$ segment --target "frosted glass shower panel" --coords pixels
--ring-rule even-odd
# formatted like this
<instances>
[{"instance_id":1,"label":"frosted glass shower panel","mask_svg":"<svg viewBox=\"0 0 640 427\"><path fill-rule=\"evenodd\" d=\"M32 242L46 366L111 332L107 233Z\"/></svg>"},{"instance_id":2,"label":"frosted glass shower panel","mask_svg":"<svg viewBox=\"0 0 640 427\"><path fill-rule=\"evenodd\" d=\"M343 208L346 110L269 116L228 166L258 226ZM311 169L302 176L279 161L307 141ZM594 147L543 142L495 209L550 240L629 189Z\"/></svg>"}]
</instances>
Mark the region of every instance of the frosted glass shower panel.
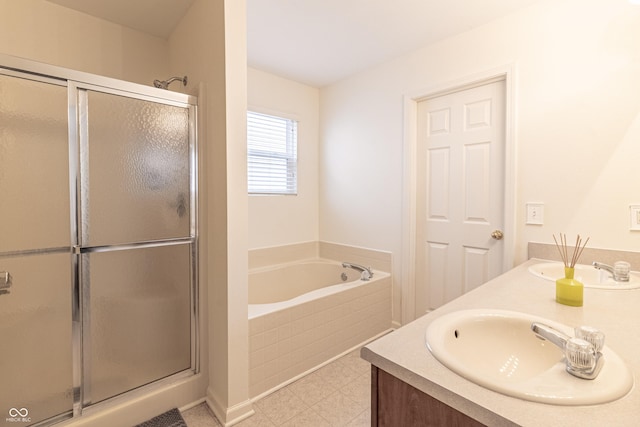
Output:
<instances>
[{"instance_id":1,"label":"frosted glass shower panel","mask_svg":"<svg viewBox=\"0 0 640 427\"><path fill-rule=\"evenodd\" d=\"M90 386L87 390L90 401L94 403L190 368L191 364L191 340L190 243L150 248L109 251L82 255L83 271L89 271L89 284L84 286L90 296L89 312L90 334L86 335L84 345L90 348Z\"/></svg>"},{"instance_id":2,"label":"frosted glass shower panel","mask_svg":"<svg viewBox=\"0 0 640 427\"><path fill-rule=\"evenodd\" d=\"M67 89L63 86L0 74L0 252L5 252L70 246L69 161L69 151L67 116Z\"/></svg>"},{"instance_id":3,"label":"frosted glass shower panel","mask_svg":"<svg viewBox=\"0 0 640 427\"><path fill-rule=\"evenodd\" d=\"M30 417L32 424L64 413L70 416L73 403L71 279L70 254L50 254L13 257L0 257L0 270L11 273L13 282L9 293L0 295L0 426L6 417L16 421L7 421L6 425L32 425L22 420Z\"/></svg>"},{"instance_id":4,"label":"frosted glass shower panel","mask_svg":"<svg viewBox=\"0 0 640 427\"><path fill-rule=\"evenodd\" d=\"M85 141L81 143L81 158L88 160L88 168L82 169L83 245L89 246L190 237L190 161L189 108L87 90L88 121Z\"/></svg>"}]
</instances>

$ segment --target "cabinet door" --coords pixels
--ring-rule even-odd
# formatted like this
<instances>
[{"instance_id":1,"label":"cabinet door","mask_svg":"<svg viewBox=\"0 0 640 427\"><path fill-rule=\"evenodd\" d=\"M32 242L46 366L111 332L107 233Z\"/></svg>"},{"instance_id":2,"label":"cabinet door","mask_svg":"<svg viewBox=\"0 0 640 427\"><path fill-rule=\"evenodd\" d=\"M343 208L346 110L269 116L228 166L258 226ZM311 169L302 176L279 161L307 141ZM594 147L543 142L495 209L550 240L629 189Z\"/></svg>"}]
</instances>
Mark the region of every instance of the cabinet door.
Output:
<instances>
[{"instance_id":1,"label":"cabinet door","mask_svg":"<svg viewBox=\"0 0 640 427\"><path fill-rule=\"evenodd\" d=\"M372 426L387 427L426 427L431 426L435 427L446 426L471 427L483 427L483 424L458 411L378 368L372 365L372 415Z\"/></svg>"}]
</instances>

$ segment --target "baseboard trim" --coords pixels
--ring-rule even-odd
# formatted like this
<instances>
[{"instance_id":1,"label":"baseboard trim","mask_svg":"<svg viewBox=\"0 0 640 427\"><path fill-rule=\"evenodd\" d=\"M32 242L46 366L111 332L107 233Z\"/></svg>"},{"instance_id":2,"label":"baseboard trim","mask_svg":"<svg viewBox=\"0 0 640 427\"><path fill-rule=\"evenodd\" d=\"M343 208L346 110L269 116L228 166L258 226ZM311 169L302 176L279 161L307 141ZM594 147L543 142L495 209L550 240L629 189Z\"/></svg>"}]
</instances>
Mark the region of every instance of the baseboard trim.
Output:
<instances>
[{"instance_id":1,"label":"baseboard trim","mask_svg":"<svg viewBox=\"0 0 640 427\"><path fill-rule=\"evenodd\" d=\"M209 387L207 391L207 396L205 400L206 403L221 424L226 427L232 426L252 416L255 412L253 408L251 400L248 399L245 401L230 407L226 407L220 403L218 399L213 394Z\"/></svg>"}]
</instances>

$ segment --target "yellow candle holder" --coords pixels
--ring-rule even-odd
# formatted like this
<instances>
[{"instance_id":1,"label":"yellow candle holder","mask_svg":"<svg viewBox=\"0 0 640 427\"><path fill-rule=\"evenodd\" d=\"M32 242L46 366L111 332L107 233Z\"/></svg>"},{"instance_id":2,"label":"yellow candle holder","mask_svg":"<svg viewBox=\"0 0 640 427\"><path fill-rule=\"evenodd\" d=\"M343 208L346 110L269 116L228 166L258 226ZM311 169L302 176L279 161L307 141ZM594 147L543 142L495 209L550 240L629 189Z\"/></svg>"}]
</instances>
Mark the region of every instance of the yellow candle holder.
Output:
<instances>
[{"instance_id":1,"label":"yellow candle holder","mask_svg":"<svg viewBox=\"0 0 640 427\"><path fill-rule=\"evenodd\" d=\"M583 291L584 287L582 283L574 279L575 270L571 267L565 267L565 277L556 280L556 300L558 303L570 306L579 307L583 306Z\"/></svg>"}]
</instances>

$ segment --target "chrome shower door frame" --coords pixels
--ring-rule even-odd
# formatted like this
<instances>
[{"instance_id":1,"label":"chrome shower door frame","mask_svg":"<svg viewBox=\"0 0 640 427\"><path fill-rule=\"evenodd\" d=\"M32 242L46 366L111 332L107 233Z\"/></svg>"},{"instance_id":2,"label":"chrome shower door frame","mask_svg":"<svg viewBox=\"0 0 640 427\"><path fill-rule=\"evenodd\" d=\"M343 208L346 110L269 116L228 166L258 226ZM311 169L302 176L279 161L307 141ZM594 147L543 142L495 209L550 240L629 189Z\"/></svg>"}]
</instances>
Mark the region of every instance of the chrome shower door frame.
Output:
<instances>
[{"instance_id":1,"label":"chrome shower door frame","mask_svg":"<svg viewBox=\"0 0 640 427\"><path fill-rule=\"evenodd\" d=\"M97 410L111 401L146 393L157 387L161 387L183 377L198 373L200 369L199 350L198 243L197 151L197 100L193 97L165 91L171 98L158 97L158 89L142 87L142 91L132 91L129 83L96 77L97 81L92 83L68 80L70 159L71 212L76 216L72 223L72 238L74 281L74 353L79 363L74 363L74 382L78 387L74 402L74 416ZM89 246L82 241L87 232L83 228L87 212L83 199L84 192L82 176L88 173L88 115L87 96L90 91L189 109L189 177L190 193L189 197L190 213L189 237L110 245ZM176 245L189 245L191 262L190 274L191 314L191 368L97 403L92 402L90 385L92 374L91 370L90 331L90 282L88 268L81 258L86 254L134 249L153 248ZM183 101L176 100L176 95L182 95Z\"/></svg>"},{"instance_id":2,"label":"chrome shower door frame","mask_svg":"<svg viewBox=\"0 0 640 427\"><path fill-rule=\"evenodd\" d=\"M67 96L70 209L70 246L53 248L42 251L20 251L0 254L0 258L49 253L69 253L71 260L71 321L73 402L69 411L44 420L33 425L43 426L78 417L84 413L92 413L120 400L148 394L181 379L200 372L200 343L198 267L198 157L197 126L197 98L192 96L45 64L6 55L0 53L0 74L67 87ZM86 111L81 93L89 90L180 107L188 109L189 154L189 236L173 239L165 239L110 246L82 246L82 233L81 222L83 211L81 196L81 176L82 172L81 149L86 142ZM91 391L86 388L92 375L89 369L90 354L88 348L83 348L83 339L89 339L89 321L87 299L89 295L88 283L83 283L87 272L83 271L81 259L84 254L141 248L149 248L188 244L190 260L189 292L190 296L190 368L95 404L91 404Z\"/></svg>"},{"instance_id":3,"label":"chrome shower door frame","mask_svg":"<svg viewBox=\"0 0 640 427\"><path fill-rule=\"evenodd\" d=\"M51 74L41 72L34 72L23 66L21 61L14 62L13 58L0 55L0 76L6 76L41 83L58 86L63 88L67 87L67 80ZM65 393L72 394L69 405L67 410L39 421L31 425L40 426L52 424L70 419L74 416L77 388L74 372L77 360L75 356L75 338L73 334L77 328L72 323L68 326L72 329L71 340L71 357L69 361L72 376L69 380L69 384L72 388ZM68 254L72 259L70 246L56 246L43 248L18 250L4 252L0 250L0 260L27 257L49 256L59 254ZM15 411L19 417L16 422L25 422L24 419L30 420L34 411L30 408L21 408ZM70 294L72 299L70 306L73 311L75 294L73 287L73 283L69 283ZM15 413L3 414L2 416L14 417ZM10 290L5 290L6 297L10 297ZM14 422L13 418L6 422ZM72 312L70 318L74 318ZM19 286L20 282L14 285Z\"/></svg>"}]
</instances>

